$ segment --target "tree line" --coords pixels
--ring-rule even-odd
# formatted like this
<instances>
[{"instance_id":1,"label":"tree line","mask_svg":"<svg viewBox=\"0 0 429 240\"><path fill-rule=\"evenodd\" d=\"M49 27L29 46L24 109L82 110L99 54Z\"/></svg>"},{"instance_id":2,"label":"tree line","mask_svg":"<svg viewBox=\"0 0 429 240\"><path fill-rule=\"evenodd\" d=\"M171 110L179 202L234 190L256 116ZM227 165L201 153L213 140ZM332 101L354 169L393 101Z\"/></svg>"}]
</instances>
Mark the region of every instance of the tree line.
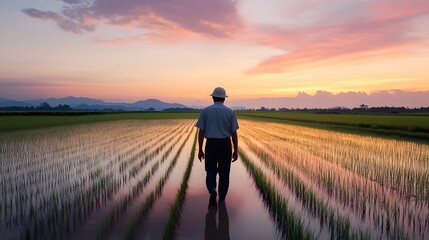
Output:
<instances>
[{"instance_id":1,"label":"tree line","mask_svg":"<svg viewBox=\"0 0 429 240\"><path fill-rule=\"evenodd\" d=\"M18 110L33 111L44 110L42 111L58 110L65 111L70 110L74 110L69 105L65 104L61 104L57 106L50 106L47 102L43 102L38 106L14 106L0 107L0 110Z\"/></svg>"},{"instance_id":2,"label":"tree line","mask_svg":"<svg viewBox=\"0 0 429 240\"><path fill-rule=\"evenodd\" d=\"M295 108L269 108L263 107L255 109L256 108L243 108L236 111L244 111L267 112L297 112L320 113L335 114L346 113L389 113L393 114L408 113L429 113L429 107L410 108L406 107L386 107L388 106L380 107L369 107L366 105L354 108Z\"/></svg>"}]
</instances>

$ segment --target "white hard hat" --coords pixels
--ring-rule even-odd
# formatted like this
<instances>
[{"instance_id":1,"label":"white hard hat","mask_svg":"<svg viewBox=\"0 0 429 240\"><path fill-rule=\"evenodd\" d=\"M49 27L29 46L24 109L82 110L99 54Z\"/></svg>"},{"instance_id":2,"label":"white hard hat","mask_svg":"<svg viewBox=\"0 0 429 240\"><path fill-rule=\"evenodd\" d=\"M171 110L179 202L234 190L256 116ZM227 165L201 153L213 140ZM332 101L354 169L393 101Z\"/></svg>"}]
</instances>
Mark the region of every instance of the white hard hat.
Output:
<instances>
[{"instance_id":1,"label":"white hard hat","mask_svg":"<svg viewBox=\"0 0 429 240\"><path fill-rule=\"evenodd\" d=\"M211 96L219 98L224 98L229 97L226 94L226 92L224 88L220 87L216 87L213 91L213 93L209 95Z\"/></svg>"}]
</instances>

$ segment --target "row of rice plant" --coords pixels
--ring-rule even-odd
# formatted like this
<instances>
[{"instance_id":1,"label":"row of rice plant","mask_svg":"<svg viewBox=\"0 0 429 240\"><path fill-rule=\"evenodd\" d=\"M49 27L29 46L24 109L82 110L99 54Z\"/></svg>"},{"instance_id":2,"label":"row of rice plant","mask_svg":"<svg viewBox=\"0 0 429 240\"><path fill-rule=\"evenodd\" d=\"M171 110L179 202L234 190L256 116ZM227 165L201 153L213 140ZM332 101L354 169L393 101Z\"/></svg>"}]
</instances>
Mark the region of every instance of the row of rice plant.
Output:
<instances>
[{"instance_id":1,"label":"row of rice plant","mask_svg":"<svg viewBox=\"0 0 429 240\"><path fill-rule=\"evenodd\" d=\"M244 152L240 151L240 157L243 162L249 173L252 177L259 192L264 202L267 206L273 219L274 219L283 237L289 239L312 239L313 237L312 233L306 228L300 218L291 211L288 206L288 200L282 197L275 188L271 181L267 179L263 173L260 168L250 161L247 156Z\"/></svg>"},{"instance_id":2,"label":"row of rice plant","mask_svg":"<svg viewBox=\"0 0 429 240\"><path fill-rule=\"evenodd\" d=\"M299 213L299 217L308 224L309 229L313 231L315 236L317 231L319 233L318 237L322 237L327 235L323 231L327 232L331 236L338 236L335 238L357 238L362 239L369 238L368 226L362 226L362 228L353 228L350 223L350 216L342 213L339 209L331 205L323 197L323 195L319 195L309 187L297 176L290 169L278 164L255 144L249 140L246 136L242 136L241 147L242 151L246 152L246 155L255 154L255 161L263 164L258 168L265 174L266 178L271 180L280 193L284 191L287 193L281 195L286 198L296 198L304 209L300 209L294 204L292 211ZM292 196L287 194L292 191ZM251 157L247 157L250 162ZM305 219L310 217L313 219ZM303 213L308 211L308 214Z\"/></svg>"},{"instance_id":3,"label":"row of rice plant","mask_svg":"<svg viewBox=\"0 0 429 240\"><path fill-rule=\"evenodd\" d=\"M122 178L123 181L121 183L120 188L116 190L114 194L104 201L105 202L98 207L102 209L96 211L96 213L105 213L111 211L112 206L113 207L117 205L110 206L106 205L106 201L109 202L115 202L119 200L124 198L124 194L129 194L132 184L138 181L137 176L133 176L131 183L128 183L131 178L128 177L127 171L120 172L116 166L115 168L115 172L110 174L117 174L118 176L116 179ZM141 161L134 163L139 165L143 162L147 162L157 156L160 151L172 140L170 139L165 140L164 138L169 134L161 134L155 139L154 144L151 144L150 148L156 148L145 156L141 156ZM186 126L190 126L190 121L185 125L180 126L169 132L179 133L184 130ZM118 165L119 165L128 158L122 158L123 161L118 161ZM100 219L104 221L106 216L101 215ZM131 172L132 168L133 170L133 165L129 166ZM159 140L164 139L165 142ZM175 132L179 130L179 132ZM116 197L116 199L113 198Z\"/></svg>"},{"instance_id":4,"label":"row of rice plant","mask_svg":"<svg viewBox=\"0 0 429 240\"><path fill-rule=\"evenodd\" d=\"M161 196L163 189L169 178L171 173L175 167L178 159L186 143L190 138L193 131L190 131L185 140L180 146L179 148L164 174L163 174L154 188L146 197L144 202L139 207L132 220L130 225L128 227L125 235L125 239L133 239L138 230L139 224L143 221L150 211L155 203L156 200Z\"/></svg>"},{"instance_id":5,"label":"row of rice plant","mask_svg":"<svg viewBox=\"0 0 429 240\"><path fill-rule=\"evenodd\" d=\"M320 196L318 202L324 202L338 211L347 211L340 215L347 215L351 214L353 221L359 220L366 225L372 225L380 231L381 236L392 236L422 238L428 230L428 206L425 194L421 194L418 200L411 201L409 197L400 189L395 189L408 184L402 183L393 187L388 184L383 184L362 174L355 168L366 168L370 166L354 164L354 168L350 168L339 162L345 153L346 143L338 144L342 141L348 143L361 151L351 150L349 154L360 154L359 158L355 156L354 161L369 156L370 161L378 161L376 165L379 172L387 171L393 174L400 171L407 172L413 171L414 166L407 169L402 165L393 172L391 162L396 160L399 164L403 161L413 162L412 166L421 165L421 171L414 171L414 182L425 182L420 179L426 179L426 184L423 192L427 191L428 175L427 163L421 164L422 156L429 156L427 146L413 143L352 135L272 123L262 123L244 121L241 132L256 149L261 159L272 159L274 173L277 165L289 179L284 182L291 182L291 187L302 200L308 202L316 201L314 197ZM397 147L409 146L414 152L404 151L408 154L405 160L400 157L404 156L397 153ZM377 158L373 156L389 156L389 158L397 158L386 163L387 169L382 168L386 158ZM396 147L375 148L370 145L380 143L386 145L390 144ZM301 194L308 191L314 192L307 196ZM306 203L311 210L313 204ZM338 145L342 150L335 150ZM292 183L299 180L300 184ZM321 142L317 145L317 138ZM386 176L382 172L379 176ZM296 176L292 180L290 176ZM366 141L372 142L369 145ZM306 190L301 186L306 186ZM391 152L395 149L395 153Z\"/></svg>"},{"instance_id":6,"label":"row of rice plant","mask_svg":"<svg viewBox=\"0 0 429 240\"><path fill-rule=\"evenodd\" d=\"M16 217L16 213L12 210L17 209L23 209L23 207L28 207L26 212L32 216L41 214L44 210L44 208L52 206L52 202L46 201L48 199L52 199L50 193L55 190L58 192L58 186L61 186L63 176L68 174L67 164L74 161L63 161L63 163L66 167L60 166L57 168L47 169L46 172L42 171L37 175L40 178L48 180L39 185L36 180L34 185L30 183L23 185L24 189L14 188L18 189L10 195L5 194L1 196L10 197L10 204L3 205L6 211L12 209L11 214L5 216ZM57 159L53 158L48 155L43 159L35 159L39 161L33 163L35 167L39 165L44 165L45 162L54 161L61 162L61 159ZM31 190L34 190L35 187L37 191L31 198L26 198L25 194L29 192L32 194ZM66 196L68 193L68 188L54 195L54 197L59 195ZM13 181L7 183L1 187L9 188L15 184ZM20 159L8 158L10 159L2 159L2 163L6 161L19 161ZM29 149L28 155L30 155L34 152L37 152L37 149ZM16 221L12 223L19 226L24 224L20 222ZM43 205L37 205L40 199L43 199ZM73 176L71 176L65 181L72 182ZM26 225L29 224L27 219L25 217ZM17 168L15 172L20 172ZM70 191L72 191L72 186L70 186ZM50 175L51 179L47 177L45 177ZM56 178L52 180L52 176ZM31 201L27 201L27 199L31 199ZM26 204L24 206L20 203ZM55 145L55 142L51 143ZM21 191L26 190L28 191Z\"/></svg>"},{"instance_id":7,"label":"row of rice plant","mask_svg":"<svg viewBox=\"0 0 429 240\"><path fill-rule=\"evenodd\" d=\"M79 127L72 127L73 131L59 131L55 129L54 133L39 134L41 131L34 134L28 133L25 138L8 134L0 137L1 160L0 173L2 186L0 206L1 230L7 237L18 238L32 237L39 238L61 238L68 234L74 229L95 209L117 192L126 178L119 172L119 167L122 162L130 158L139 158L145 156L140 150L149 144L160 143L154 136L163 132L166 136L172 127L190 125L190 121L174 121L161 123L153 121L137 122L102 124L90 127L89 131L85 126ZM21 175L32 176L24 181L16 177ZM17 142L16 146L21 147L19 152L13 146L12 138ZM131 175L131 169L126 171L127 175ZM55 136L60 134L65 132L64 136ZM37 171L31 170L32 165ZM122 167L123 171L129 167ZM68 148L63 145L73 146Z\"/></svg>"},{"instance_id":8,"label":"row of rice plant","mask_svg":"<svg viewBox=\"0 0 429 240\"><path fill-rule=\"evenodd\" d=\"M35 174L30 174L27 172L20 177L20 168L10 171L19 177L15 178L25 181L19 182L14 182L13 179L7 178L2 174L2 179L5 184L2 184L2 190L5 189L6 193L1 196L6 196L14 194L24 194L31 191L35 189L28 186L38 187L42 184L55 184L55 190L62 186L61 184L63 179L67 180L67 184L80 178L73 178L73 171L81 171L81 169L75 169L81 167L82 163L94 163L93 158L86 158L86 152L84 148L81 155L72 154L65 156L53 156L50 154L43 155L43 158L32 158L30 163L34 168L43 167ZM21 151L21 153L28 153L28 155L38 152L39 146L36 148L26 152L27 151ZM52 190L52 188L43 188L37 191L41 195L46 196L47 194L39 191ZM5 159L14 162L17 162L12 160L20 159L19 154L15 159L12 157ZM49 146L54 144L57 142L50 142L44 146ZM62 171L61 174L54 175L55 171ZM53 161L58 167L51 166ZM41 174L46 171L51 174ZM21 187L28 191L21 191ZM93 166L83 165L88 168ZM40 149L42 153L46 149ZM26 195L20 196L25 199ZM55 176L56 179L51 179ZM43 140L39 141L43 143ZM28 144L34 144L32 142ZM16 187L13 190L12 187Z\"/></svg>"},{"instance_id":9,"label":"row of rice plant","mask_svg":"<svg viewBox=\"0 0 429 240\"><path fill-rule=\"evenodd\" d=\"M282 161L285 162L290 162L298 159L301 163L306 161L311 162L320 162L317 168L310 164L306 164L306 168L300 170L307 171L312 168L311 174L306 173L309 176L315 177L321 172L325 172L324 179L317 179L320 188L320 183L323 183L323 180L327 180L328 186L325 190L331 195L337 196L336 194L340 188L342 194L347 193L347 189L355 190L354 193L359 193L363 191L356 191L356 183L363 180L362 178L354 174L337 174L339 172L344 172L343 168L321 161L316 157L306 152L300 152L298 156L292 152L282 155L289 161ZM345 203L351 206L353 212L362 213L362 217L365 218L365 213L368 212L368 216L372 216L373 219L375 215L373 210L380 211L371 205L366 204L363 200L367 198L356 197L358 198L350 198L340 199L341 203ZM385 224L386 221L392 221L385 216L377 214L377 216L381 218L381 221L370 222L370 224L376 224L382 231L386 231L388 235L390 230L392 234L404 236L403 231L402 227L390 228L389 223ZM334 173L339 177L343 177L342 181L338 178L337 181L333 181L333 174ZM264 148L269 147L268 144L273 145L275 141L271 141L265 144ZM281 145L275 149L281 149L281 148L285 149L285 145ZM351 183L355 187L350 189L350 184L344 184L346 183ZM306 159L304 155L310 155L310 158ZM301 174L301 178L306 178L306 176ZM292 169L295 167L290 165L288 167ZM346 180L352 177L352 181L348 181ZM366 191L371 190L371 188L367 188ZM406 201L404 206L408 207ZM397 221L399 218L391 219ZM334 168L338 171L333 172ZM337 185L335 188L331 186ZM371 220L367 216L367 220ZM399 205L392 205L397 207Z\"/></svg>"},{"instance_id":10,"label":"row of rice plant","mask_svg":"<svg viewBox=\"0 0 429 240\"><path fill-rule=\"evenodd\" d=\"M195 155L197 136L197 131L195 134L194 141L192 147L191 152L185 172L179 189L178 190L176 200L170 207L170 215L165 226L163 234L163 239L174 239L175 230L179 222L180 217L182 208L184 203L188 187L188 183L191 173L194 161Z\"/></svg>"},{"instance_id":11,"label":"row of rice plant","mask_svg":"<svg viewBox=\"0 0 429 240\"><path fill-rule=\"evenodd\" d=\"M350 174L348 170L324 160L307 152L300 152L298 157L292 157L294 153L290 152L287 154L282 154L291 161L299 159L301 164L306 161L314 164L306 164L305 167L299 170L303 171L307 171L307 175L313 177L319 177L316 182L320 185L324 185L326 191L331 195L339 199L341 203L345 203L351 207L354 212L361 213L364 220L366 219L369 224L376 225L380 230L386 234L404 236L406 230L410 234L420 234L424 231L425 223L422 221L418 221L421 215L425 216L427 209L423 208L422 203L417 204L401 198L399 194L393 195L391 188L384 188L377 183L364 178L356 174ZM270 141L266 146L271 145L275 145L275 141ZM287 142L279 148L287 149ZM389 217L390 212L395 213L393 218ZM404 217L409 215L409 220ZM393 203L388 205L389 200ZM306 159L306 155L311 156ZM315 163L320 164L315 167ZM336 172L331 170L336 168ZM378 200L370 201L377 198ZM412 230L417 229L417 231Z\"/></svg>"},{"instance_id":12,"label":"row of rice plant","mask_svg":"<svg viewBox=\"0 0 429 240\"><path fill-rule=\"evenodd\" d=\"M280 131L268 132L287 142L295 144L301 148L309 151L314 154L345 168L364 177L396 189L399 194L403 197L413 197L417 199L427 199L427 192L425 188L427 184L427 171L429 168L429 162L427 161L429 154L429 147L426 145L412 142L391 140L372 137L356 137L351 134L334 133L326 135L326 131L305 131L280 124L273 124L273 128ZM384 171L378 171L381 167ZM302 134L295 134L298 132Z\"/></svg>"},{"instance_id":13,"label":"row of rice plant","mask_svg":"<svg viewBox=\"0 0 429 240\"><path fill-rule=\"evenodd\" d=\"M77 226L78 226L80 221L84 220L86 216L94 207L94 203L96 203L95 208L99 207L102 203L107 201L113 194L113 193L117 191L122 179L120 175L113 174L111 173L117 172L119 161L115 161L115 164L108 164L110 165L102 170L107 174L103 174L99 173L100 177L96 179L89 179L88 183L95 183L92 188L85 192L81 192L78 198L74 198L72 203L77 207L69 209L71 211L68 215L74 217L73 225L67 222L61 226L66 226L72 230ZM77 208L81 208L84 207L84 209L88 209L83 216L82 214L78 215L74 214ZM59 221L61 224L61 217ZM83 201L79 199L84 199ZM126 151L126 155L128 154Z\"/></svg>"},{"instance_id":14,"label":"row of rice plant","mask_svg":"<svg viewBox=\"0 0 429 240\"><path fill-rule=\"evenodd\" d=\"M161 153L162 149L158 149L158 148L153 151L154 154L147 157L143 160L145 167L156 155L157 161L150 166L145 173L141 172L138 176L135 177L136 181L132 185L128 186L128 192L115 201L116 202L110 211L109 215L103 218L101 223L97 230L97 237L98 239L102 238L108 234L111 227L119 218L120 220L122 214L126 209L140 193L144 190L146 186L157 171L159 169L160 165L164 163L175 148L181 141L181 139L185 137L183 134L186 132L179 132L178 134L174 134L169 138L165 142L165 143L170 142L173 138L175 141L165 150L167 151ZM177 150L176 155L183 146L187 142L188 138L185 138L180 146ZM187 127L187 131L191 132L192 125ZM166 145L164 143L161 146Z\"/></svg>"}]
</instances>

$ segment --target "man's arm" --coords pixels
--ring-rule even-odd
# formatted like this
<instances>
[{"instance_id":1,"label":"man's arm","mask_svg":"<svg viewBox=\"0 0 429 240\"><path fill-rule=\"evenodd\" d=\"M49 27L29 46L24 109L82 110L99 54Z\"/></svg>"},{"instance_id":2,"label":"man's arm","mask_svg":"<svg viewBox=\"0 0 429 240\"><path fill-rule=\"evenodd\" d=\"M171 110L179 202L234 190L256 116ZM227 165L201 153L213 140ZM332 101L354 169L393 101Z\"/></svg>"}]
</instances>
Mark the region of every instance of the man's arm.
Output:
<instances>
[{"instance_id":1,"label":"man's arm","mask_svg":"<svg viewBox=\"0 0 429 240\"><path fill-rule=\"evenodd\" d=\"M199 130L198 139L199 150L198 154L198 158L200 161L201 163L201 160L205 158L204 155L203 149L204 135L204 130L203 132L200 128Z\"/></svg>"},{"instance_id":2,"label":"man's arm","mask_svg":"<svg viewBox=\"0 0 429 240\"><path fill-rule=\"evenodd\" d=\"M236 130L232 135L232 140L234 149L233 152L233 158L232 162L235 162L238 158L238 135Z\"/></svg>"}]
</instances>

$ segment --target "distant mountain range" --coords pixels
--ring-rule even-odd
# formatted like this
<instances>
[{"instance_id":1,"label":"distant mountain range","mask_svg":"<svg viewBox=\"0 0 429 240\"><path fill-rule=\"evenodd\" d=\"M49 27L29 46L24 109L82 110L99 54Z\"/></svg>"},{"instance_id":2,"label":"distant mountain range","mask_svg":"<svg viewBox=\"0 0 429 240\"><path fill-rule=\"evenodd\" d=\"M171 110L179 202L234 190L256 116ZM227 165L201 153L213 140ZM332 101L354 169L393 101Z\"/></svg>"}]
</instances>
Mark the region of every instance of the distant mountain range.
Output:
<instances>
[{"instance_id":1,"label":"distant mountain range","mask_svg":"<svg viewBox=\"0 0 429 240\"><path fill-rule=\"evenodd\" d=\"M101 100L89 98L80 97L76 97L70 96L71 97L59 98L53 98L39 99L20 101L13 100L0 98L0 107L35 107L40 106L41 103L45 102L54 107L60 105L68 105L72 108L78 110L100 110L107 109L122 110L133 111L153 109L160 111L165 109L174 108L190 108L187 106L182 104L176 103L169 103L161 101L157 99L149 99L132 103L120 103L106 102Z\"/></svg>"},{"instance_id":2,"label":"distant mountain range","mask_svg":"<svg viewBox=\"0 0 429 240\"><path fill-rule=\"evenodd\" d=\"M317 91L313 96L304 92L299 92L295 97L252 98L246 99L227 99L225 105L235 110L247 109L251 108L258 109L262 107L269 108L298 108L302 109L307 108L311 109L316 108L332 108L339 109L350 108L350 109L358 107L362 104L368 105L370 107L406 107L410 108L419 107L429 107L429 90L417 91L390 90L370 93L360 92L347 92L333 93L325 91ZM163 102L157 99L149 99L132 103L124 103L106 102L98 99L79 97L66 97L64 98L51 98L20 101L0 98L0 107L8 107L12 106L21 107L38 107L41 103L46 102L52 107L65 104L77 110L98 110L109 109L131 111L147 110L150 108L160 111L169 108L184 108L201 109L213 103L210 98L203 100L189 101L184 104Z\"/></svg>"}]
</instances>

